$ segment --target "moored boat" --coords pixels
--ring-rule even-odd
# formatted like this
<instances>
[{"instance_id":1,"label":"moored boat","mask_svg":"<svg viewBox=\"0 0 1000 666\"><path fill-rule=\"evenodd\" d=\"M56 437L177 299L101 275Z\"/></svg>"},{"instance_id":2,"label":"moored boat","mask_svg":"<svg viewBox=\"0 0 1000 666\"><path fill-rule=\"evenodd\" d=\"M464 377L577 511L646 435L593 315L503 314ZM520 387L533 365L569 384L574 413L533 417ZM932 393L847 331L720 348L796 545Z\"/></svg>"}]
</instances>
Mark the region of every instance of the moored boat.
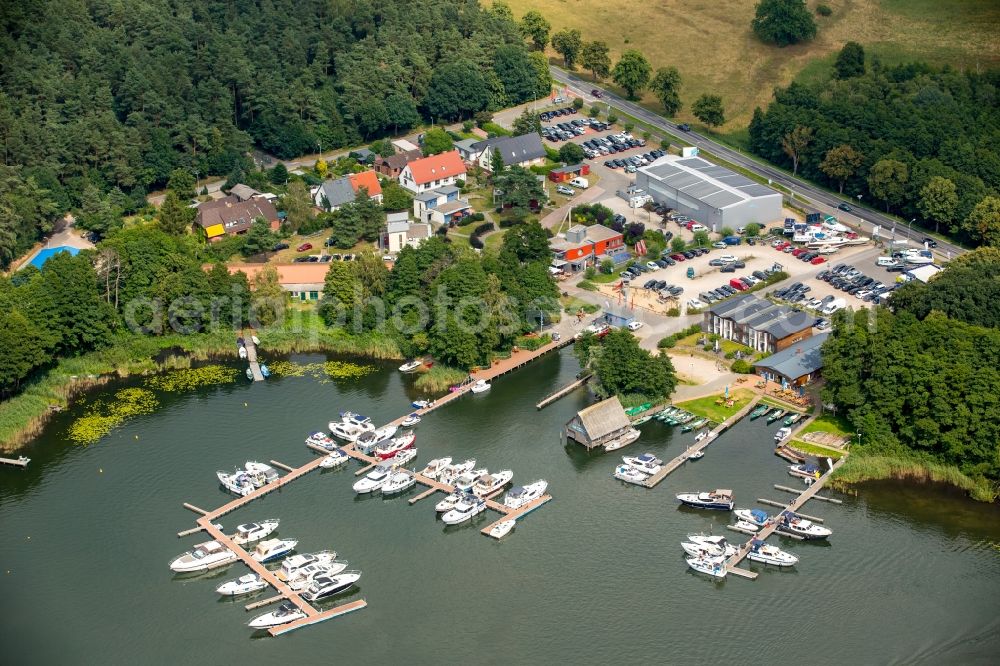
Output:
<instances>
[{"instance_id":1,"label":"moored boat","mask_svg":"<svg viewBox=\"0 0 1000 666\"><path fill-rule=\"evenodd\" d=\"M488 469L481 468L463 473L459 477L455 479L453 485L456 491L464 493L471 492L472 488L477 480L488 473Z\"/></svg>"},{"instance_id":2,"label":"moored boat","mask_svg":"<svg viewBox=\"0 0 1000 666\"><path fill-rule=\"evenodd\" d=\"M247 461L244 468L247 474L257 488L277 480L280 476L279 472L274 468L267 464L254 461Z\"/></svg>"},{"instance_id":3,"label":"moored boat","mask_svg":"<svg viewBox=\"0 0 1000 666\"><path fill-rule=\"evenodd\" d=\"M718 578L725 578L727 571L723 557L717 557L713 558L707 557L693 557L685 560L689 567L698 572L703 573Z\"/></svg>"},{"instance_id":4,"label":"moored boat","mask_svg":"<svg viewBox=\"0 0 1000 666\"><path fill-rule=\"evenodd\" d=\"M687 541L681 544L684 551L693 557L730 557L735 554L738 550L736 546L729 543L725 536L720 536L693 534L687 536Z\"/></svg>"},{"instance_id":5,"label":"moored boat","mask_svg":"<svg viewBox=\"0 0 1000 666\"><path fill-rule=\"evenodd\" d=\"M261 521L238 525L235 533L229 537L235 544L241 546L255 542L266 538L277 529L280 523L280 519L269 519Z\"/></svg>"},{"instance_id":6,"label":"moored boat","mask_svg":"<svg viewBox=\"0 0 1000 666\"><path fill-rule=\"evenodd\" d=\"M290 588L295 591L299 591L308 587L316 576L323 575L335 575L345 570L349 566L347 562L335 560L329 563L315 563L307 565L298 570L287 582Z\"/></svg>"},{"instance_id":7,"label":"moored boat","mask_svg":"<svg viewBox=\"0 0 1000 666\"><path fill-rule=\"evenodd\" d=\"M361 479L353 485L353 490L359 494L363 494L373 492L380 489L385 483L392 473L392 466L387 463L380 463Z\"/></svg>"},{"instance_id":8,"label":"moored boat","mask_svg":"<svg viewBox=\"0 0 1000 666\"><path fill-rule=\"evenodd\" d=\"M228 491L241 496L246 496L255 491L256 487L250 477L244 470L238 470L233 473L229 473L222 471L217 471L217 477L220 482Z\"/></svg>"},{"instance_id":9,"label":"moored boat","mask_svg":"<svg viewBox=\"0 0 1000 666\"><path fill-rule=\"evenodd\" d=\"M767 423L770 424L782 418L786 413L784 409L778 408L774 408L768 415L767 419Z\"/></svg>"},{"instance_id":10,"label":"moored boat","mask_svg":"<svg viewBox=\"0 0 1000 666\"><path fill-rule=\"evenodd\" d=\"M297 544L297 540L284 539L269 539L259 542L252 553L250 553L250 557L254 560L261 563L272 562L282 558L294 550Z\"/></svg>"},{"instance_id":11,"label":"moored boat","mask_svg":"<svg viewBox=\"0 0 1000 666\"><path fill-rule=\"evenodd\" d=\"M613 473L614 478L631 483L640 484L646 481L650 476L630 465L624 464L617 465Z\"/></svg>"},{"instance_id":12,"label":"moored boat","mask_svg":"<svg viewBox=\"0 0 1000 666\"><path fill-rule=\"evenodd\" d=\"M443 513L449 511L454 508L457 503L465 496L465 493L455 491L438 502L435 506L435 511L438 513Z\"/></svg>"},{"instance_id":13,"label":"moored boat","mask_svg":"<svg viewBox=\"0 0 1000 666\"><path fill-rule=\"evenodd\" d=\"M249 622L248 626L255 629L265 629L280 626L294 621L306 617L306 612L289 602L282 604L275 610L256 617Z\"/></svg>"},{"instance_id":14,"label":"moored boat","mask_svg":"<svg viewBox=\"0 0 1000 666\"><path fill-rule=\"evenodd\" d=\"M750 420L754 420L764 415L770 408L768 405L759 405L752 411L750 415Z\"/></svg>"},{"instance_id":15,"label":"moored boat","mask_svg":"<svg viewBox=\"0 0 1000 666\"><path fill-rule=\"evenodd\" d=\"M475 394L483 393L488 391L491 389L491 385L488 381L484 380L478 380L471 386L470 391Z\"/></svg>"},{"instance_id":16,"label":"moored boat","mask_svg":"<svg viewBox=\"0 0 1000 666\"><path fill-rule=\"evenodd\" d=\"M794 464L789 466L789 475L802 478L817 479L822 475L820 469L815 465L807 464L801 463L803 464Z\"/></svg>"},{"instance_id":17,"label":"moored boat","mask_svg":"<svg viewBox=\"0 0 1000 666\"><path fill-rule=\"evenodd\" d=\"M790 426L796 423L802 418L802 414L797 413L793 413L786 418L783 422L785 426Z\"/></svg>"},{"instance_id":18,"label":"moored boat","mask_svg":"<svg viewBox=\"0 0 1000 666\"><path fill-rule=\"evenodd\" d=\"M608 452L620 449L635 441L641 435L640 431L634 428L631 428L620 436L604 445L604 450Z\"/></svg>"},{"instance_id":19,"label":"moored boat","mask_svg":"<svg viewBox=\"0 0 1000 666\"><path fill-rule=\"evenodd\" d=\"M757 532L760 528L760 526L754 523L750 522L746 520L740 519L735 523L732 527L738 531L749 533Z\"/></svg>"},{"instance_id":20,"label":"moored boat","mask_svg":"<svg viewBox=\"0 0 1000 666\"><path fill-rule=\"evenodd\" d=\"M381 489L383 496L400 493L414 486L416 482L414 474L405 470L394 473L383 485Z\"/></svg>"},{"instance_id":21,"label":"moored boat","mask_svg":"<svg viewBox=\"0 0 1000 666\"><path fill-rule=\"evenodd\" d=\"M394 456L386 461L392 465L393 469L400 469L407 465L417 457L418 453L418 449L415 447L400 451Z\"/></svg>"},{"instance_id":22,"label":"moored boat","mask_svg":"<svg viewBox=\"0 0 1000 666\"><path fill-rule=\"evenodd\" d=\"M806 458L786 445L781 445L775 448L774 454L792 463L799 464L805 462Z\"/></svg>"},{"instance_id":23,"label":"moored boat","mask_svg":"<svg viewBox=\"0 0 1000 666\"><path fill-rule=\"evenodd\" d=\"M236 579L224 582L216 588L216 592L222 596L239 596L256 592L264 589L269 585L255 573L248 573Z\"/></svg>"},{"instance_id":24,"label":"moored boat","mask_svg":"<svg viewBox=\"0 0 1000 666\"><path fill-rule=\"evenodd\" d=\"M443 466L438 476L438 480L446 484L451 485L460 475L473 469L476 463L476 459L470 459L462 462Z\"/></svg>"},{"instance_id":25,"label":"moored boat","mask_svg":"<svg viewBox=\"0 0 1000 666\"><path fill-rule=\"evenodd\" d=\"M335 468L347 463L350 458L342 449L336 448L327 455L323 459L319 464L320 468L328 469Z\"/></svg>"},{"instance_id":26,"label":"moored boat","mask_svg":"<svg viewBox=\"0 0 1000 666\"><path fill-rule=\"evenodd\" d=\"M315 602L346 591L355 585L362 575L361 571L346 571L332 576L324 575L316 576L306 591L301 594L302 598L310 602Z\"/></svg>"},{"instance_id":27,"label":"moored boat","mask_svg":"<svg viewBox=\"0 0 1000 666\"><path fill-rule=\"evenodd\" d=\"M350 442L357 442L360 437L365 433L374 431L375 427L368 423L368 427L359 424L344 422L335 422L331 421L328 425L331 433L334 437Z\"/></svg>"},{"instance_id":28,"label":"moored boat","mask_svg":"<svg viewBox=\"0 0 1000 666\"><path fill-rule=\"evenodd\" d=\"M735 515L742 520L749 523L757 528L764 526L769 520L768 514L764 511L757 509L749 509L741 508L734 511Z\"/></svg>"},{"instance_id":29,"label":"moored boat","mask_svg":"<svg viewBox=\"0 0 1000 666\"><path fill-rule=\"evenodd\" d=\"M467 495L450 510L442 516L442 521L446 524L451 525L460 524L485 511L487 507L485 501L473 495Z\"/></svg>"},{"instance_id":30,"label":"moored boat","mask_svg":"<svg viewBox=\"0 0 1000 666\"><path fill-rule=\"evenodd\" d=\"M782 427L775 433L774 439L776 442L780 442L789 437L791 433L791 429L788 427Z\"/></svg>"},{"instance_id":31,"label":"moored boat","mask_svg":"<svg viewBox=\"0 0 1000 666\"><path fill-rule=\"evenodd\" d=\"M403 427L411 427L421 422L421 417L416 413L412 413L401 421L400 425Z\"/></svg>"},{"instance_id":32,"label":"moored boat","mask_svg":"<svg viewBox=\"0 0 1000 666\"><path fill-rule=\"evenodd\" d=\"M213 540L196 545L195 548L175 558L169 565L172 571L179 573L199 572L229 565L238 559L235 553L217 541Z\"/></svg>"},{"instance_id":33,"label":"moored boat","mask_svg":"<svg viewBox=\"0 0 1000 666\"><path fill-rule=\"evenodd\" d=\"M701 418L691 424L692 428L696 430L701 428L705 426L709 423L709 418Z\"/></svg>"},{"instance_id":34,"label":"moored boat","mask_svg":"<svg viewBox=\"0 0 1000 666\"><path fill-rule=\"evenodd\" d=\"M796 565L799 558L789 553L755 538L752 542L751 547L747 554L747 558L753 561L780 567L788 567Z\"/></svg>"},{"instance_id":35,"label":"moored boat","mask_svg":"<svg viewBox=\"0 0 1000 666\"><path fill-rule=\"evenodd\" d=\"M397 433L398 427L394 425L388 425L381 428L374 429L359 435L355 442L355 448L364 454L369 455L380 446L384 446L388 444Z\"/></svg>"},{"instance_id":36,"label":"moored boat","mask_svg":"<svg viewBox=\"0 0 1000 666\"><path fill-rule=\"evenodd\" d=\"M832 531L829 529L797 515L793 513L787 512L783 516L781 521L777 529L778 532L797 536L807 540L825 539L831 535Z\"/></svg>"},{"instance_id":37,"label":"moored boat","mask_svg":"<svg viewBox=\"0 0 1000 666\"><path fill-rule=\"evenodd\" d=\"M511 488L506 494L504 500L504 505L510 508L517 509L544 495L547 489L547 481L543 480L539 480L533 483Z\"/></svg>"},{"instance_id":38,"label":"moored boat","mask_svg":"<svg viewBox=\"0 0 1000 666\"><path fill-rule=\"evenodd\" d=\"M663 461L650 453L645 453L633 457L625 455L622 459L624 463L648 475L652 475L657 473L662 469Z\"/></svg>"},{"instance_id":39,"label":"moored boat","mask_svg":"<svg viewBox=\"0 0 1000 666\"><path fill-rule=\"evenodd\" d=\"M325 433L321 432L315 432L305 439L305 443L308 445L313 445L321 447L328 450L332 450L337 447L336 442Z\"/></svg>"},{"instance_id":40,"label":"moored boat","mask_svg":"<svg viewBox=\"0 0 1000 666\"><path fill-rule=\"evenodd\" d=\"M445 457L432 460L421 470L420 474L425 477L433 480L437 480L443 469L451 464L453 458L449 457Z\"/></svg>"},{"instance_id":41,"label":"moored boat","mask_svg":"<svg viewBox=\"0 0 1000 666\"><path fill-rule=\"evenodd\" d=\"M707 437L709 433L708 431L702 431L696 435L695 439L696 443L701 441Z\"/></svg>"},{"instance_id":42,"label":"moored boat","mask_svg":"<svg viewBox=\"0 0 1000 666\"><path fill-rule=\"evenodd\" d=\"M516 526L516 520L503 520L496 523L490 530L489 534L493 537L499 539L505 536Z\"/></svg>"},{"instance_id":43,"label":"moored boat","mask_svg":"<svg viewBox=\"0 0 1000 666\"><path fill-rule=\"evenodd\" d=\"M286 582L290 580L300 571L306 567L313 564L331 564L336 558L337 552L328 550L314 553L308 553L292 555L283 560L280 568L274 573L278 579Z\"/></svg>"},{"instance_id":44,"label":"moored boat","mask_svg":"<svg viewBox=\"0 0 1000 666\"><path fill-rule=\"evenodd\" d=\"M416 400L411 403L412 407L418 409L422 409L427 407L431 405L430 401L422 399Z\"/></svg>"},{"instance_id":45,"label":"moored boat","mask_svg":"<svg viewBox=\"0 0 1000 666\"><path fill-rule=\"evenodd\" d=\"M381 460L386 460L393 457L398 453L404 450L412 447L415 441L415 433L412 431L407 431L401 435L381 444L374 449L374 456Z\"/></svg>"},{"instance_id":46,"label":"moored boat","mask_svg":"<svg viewBox=\"0 0 1000 666\"><path fill-rule=\"evenodd\" d=\"M410 360L403 364L404 365L399 366L398 370L403 373L409 373L414 371L419 368L422 364L422 362L417 360Z\"/></svg>"},{"instance_id":47,"label":"moored boat","mask_svg":"<svg viewBox=\"0 0 1000 666\"><path fill-rule=\"evenodd\" d=\"M734 503L732 490L724 489L718 489L713 491L692 493L680 493L675 496L681 502L686 505L698 508L732 511Z\"/></svg>"},{"instance_id":48,"label":"moored boat","mask_svg":"<svg viewBox=\"0 0 1000 666\"><path fill-rule=\"evenodd\" d=\"M472 488L472 493L480 497L484 497L493 493L499 490L508 484L512 479L514 473L510 470L502 470L498 472L484 475L476 480Z\"/></svg>"}]
</instances>

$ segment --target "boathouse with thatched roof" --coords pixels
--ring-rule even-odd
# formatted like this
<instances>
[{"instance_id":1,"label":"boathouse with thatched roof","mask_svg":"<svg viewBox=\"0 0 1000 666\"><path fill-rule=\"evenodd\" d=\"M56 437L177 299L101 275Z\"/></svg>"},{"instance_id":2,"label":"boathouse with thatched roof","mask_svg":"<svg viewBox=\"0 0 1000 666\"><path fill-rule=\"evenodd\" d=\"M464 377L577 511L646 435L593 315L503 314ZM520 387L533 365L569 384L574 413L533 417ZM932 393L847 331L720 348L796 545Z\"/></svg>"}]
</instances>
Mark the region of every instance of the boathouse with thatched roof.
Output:
<instances>
[{"instance_id":1,"label":"boathouse with thatched roof","mask_svg":"<svg viewBox=\"0 0 1000 666\"><path fill-rule=\"evenodd\" d=\"M614 396L581 410L566 424L565 433L566 437L574 440L589 449L601 446L626 434L631 428L631 422L617 396Z\"/></svg>"}]
</instances>

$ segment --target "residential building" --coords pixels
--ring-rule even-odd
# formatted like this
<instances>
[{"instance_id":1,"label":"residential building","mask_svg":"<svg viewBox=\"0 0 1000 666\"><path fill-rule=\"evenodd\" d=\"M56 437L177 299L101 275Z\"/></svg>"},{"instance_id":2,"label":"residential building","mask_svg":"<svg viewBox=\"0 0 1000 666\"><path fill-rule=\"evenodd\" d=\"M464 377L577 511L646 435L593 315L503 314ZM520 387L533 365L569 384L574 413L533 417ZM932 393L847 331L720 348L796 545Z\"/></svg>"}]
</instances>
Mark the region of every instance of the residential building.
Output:
<instances>
[{"instance_id":1,"label":"residential building","mask_svg":"<svg viewBox=\"0 0 1000 666\"><path fill-rule=\"evenodd\" d=\"M758 352L775 353L811 336L815 317L808 313L785 306L777 305L752 294L742 294L712 305L704 314L703 331L747 346Z\"/></svg>"},{"instance_id":2,"label":"residential building","mask_svg":"<svg viewBox=\"0 0 1000 666\"><path fill-rule=\"evenodd\" d=\"M464 178L466 171L466 166L455 149L447 152L411 161L404 167L399 177L400 184L405 188L417 194L444 186L456 184L457 179Z\"/></svg>"},{"instance_id":3,"label":"residential building","mask_svg":"<svg viewBox=\"0 0 1000 666\"><path fill-rule=\"evenodd\" d=\"M357 160L361 164L370 165L374 163L377 154L367 148L359 148L349 152L349 156Z\"/></svg>"},{"instance_id":4,"label":"residential building","mask_svg":"<svg viewBox=\"0 0 1000 666\"><path fill-rule=\"evenodd\" d=\"M599 447L628 433L632 428L630 419L626 414L618 398L614 396L579 411L565 426L564 434L568 439L572 439L588 449Z\"/></svg>"},{"instance_id":5,"label":"residential building","mask_svg":"<svg viewBox=\"0 0 1000 666\"><path fill-rule=\"evenodd\" d=\"M393 180L397 180L402 172L403 168L411 161L422 158L422 153L419 149L400 152L388 157L384 157L380 155L376 156L373 164L376 171L381 175Z\"/></svg>"},{"instance_id":6,"label":"residential building","mask_svg":"<svg viewBox=\"0 0 1000 666\"><path fill-rule=\"evenodd\" d=\"M313 197L316 205L328 211L335 211L347 203L355 201L358 191L362 188L366 189L370 198L381 205L383 197L381 187L376 172L372 170L350 174L341 178L324 181L319 187L313 189Z\"/></svg>"},{"instance_id":7,"label":"residential building","mask_svg":"<svg viewBox=\"0 0 1000 666\"><path fill-rule=\"evenodd\" d=\"M230 190L230 194L235 197L240 201L247 201L257 196L260 196L262 193L244 184L235 184Z\"/></svg>"},{"instance_id":8,"label":"residential building","mask_svg":"<svg viewBox=\"0 0 1000 666\"><path fill-rule=\"evenodd\" d=\"M209 240L214 242L226 235L234 235L246 233L257 218L265 219L273 232L280 228L280 219L277 211L271 202L261 197L252 198L246 201L240 201L234 194L220 199L202 203L197 206L196 222L204 229Z\"/></svg>"},{"instance_id":9,"label":"residential building","mask_svg":"<svg viewBox=\"0 0 1000 666\"><path fill-rule=\"evenodd\" d=\"M699 157L682 157L667 155L637 170L635 185L651 196L656 203L665 205L716 231L724 227L737 228L752 223L766 224L783 219L782 208L783 199L781 194L727 168L713 164Z\"/></svg>"},{"instance_id":10,"label":"residential building","mask_svg":"<svg viewBox=\"0 0 1000 666\"><path fill-rule=\"evenodd\" d=\"M543 164L546 156L545 150L539 133L534 132L514 137L506 136L495 137L474 143L468 150L469 157L463 157L469 163L477 162L484 169L488 171L492 170L492 162L494 151L499 151L505 167L516 166L526 167Z\"/></svg>"},{"instance_id":11,"label":"residential building","mask_svg":"<svg viewBox=\"0 0 1000 666\"><path fill-rule=\"evenodd\" d=\"M590 167L586 164L577 164L575 165L565 166L556 168L550 171L548 178L553 182L559 183L569 181L576 177L587 176L590 172Z\"/></svg>"},{"instance_id":12,"label":"residential building","mask_svg":"<svg viewBox=\"0 0 1000 666\"><path fill-rule=\"evenodd\" d=\"M589 265L595 265L604 258L609 258L617 264L616 258L627 254L622 233L599 224L589 226L575 225L563 234L550 238L550 246L557 260L565 261L565 266L559 265L565 270L572 272L582 271Z\"/></svg>"},{"instance_id":13,"label":"residential building","mask_svg":"<svg viewBox=\"0 0 1000 666\"><path fill-rule=\"evenodd\" d=\"M480 151L475 148L484 141L478 138L470 138L464 139L454 142L454 147L458 152L460 157L467 163L473 163L478 159Z\"/></svg>"},{"instance_id":14,"label":"residential building","mask_svg":"<svg viewBox=\"0 0 1000 666\"><path fill-rule=\"evenodd\" d=\"M407 245L417 247L432 234L431 224L423 222L411 222L406 212L388 213L386 226L383 230L380 239L380 249L384 252L395 254Z\"/></svg>"},{"instance_id":15,"label":"residential building","mask_svg":"<svg viewBox=\"0 0 1000 666\"><path fill-rule=\"evenodd\" d=\"M247 277L252 289L257 275L268 266L272 266L276 269L280 286L288 293L291 298L302 301L315 301L322 298L325 278L331 263L307 262L275 265L263 264L231 264L227 266L230 273L243 272Z\"/></svg>"},{"instance_id":16,"label":"residential building","mask_svg":"<svg viewBox=\"0 0 1000 666\"><path fill-rule=\"evenodd\" d=\"M754 371L764 379L780 383L784 386L802 386L809 383L819 377L823 366L821 348L830 333L822 333L797 342L774 354L754 363Z\"/></svg>"},{"instance_id":17,"label":"residential building","mask_svg":"<svg viewBox=\"0 0 1000 666\"><path fill-rule=\"evenodd\" d=\"M415 195L413 203L413 212L416 219L436 225L450 225L460 223L462 218L470 215L474 212L470 204L465 200L459 197L460 191L456 186L449 185Z\"/></svg>"}]
</instances>

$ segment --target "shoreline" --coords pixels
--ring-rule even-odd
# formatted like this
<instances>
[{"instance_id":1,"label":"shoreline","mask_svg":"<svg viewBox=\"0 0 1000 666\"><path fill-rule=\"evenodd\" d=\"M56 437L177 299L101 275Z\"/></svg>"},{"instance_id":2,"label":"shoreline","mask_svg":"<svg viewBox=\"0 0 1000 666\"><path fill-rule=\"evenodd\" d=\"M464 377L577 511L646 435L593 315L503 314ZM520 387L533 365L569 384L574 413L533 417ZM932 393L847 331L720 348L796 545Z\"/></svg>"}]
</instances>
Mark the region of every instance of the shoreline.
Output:
<instances>
[{"instance_id":1,"label":"shoreline","mask_svg":"<svg viewBox=\"0 0 1000 666\"><path fill-rule=\"evenodd\" d=\"M42 431L54 415L69 407L83 394L117 379L124 379L134 375L147 376L191 366L192 361L239 358L235 340L239 333L236 329L186 335L174 335L155 337L138 336L119 339L114 346L78 357L60 360L55 366L31 382L22 392L0 404L0 451L10 453L22 450ZM256 331L264 351L277 354L320 352L347 354L377 360L397 360L403 358L394 342L387 338L369 336L354 338L336 330L316 331L319 335L293 335L281 325Z\"/></svg>"},{"instance_id":2,"label":"shoreline","mask_svg":"<svg viewBox=\"0 0 1000 666\"><path fill-rule=\"evenodd\" d=\"M868 455L853 449L851 454L843 466L835 472L830 482L831 488L841 491L872 481L897 480L916 484L933 483L942 484L964 491L967 498L978 502L995 503L1000 497L1000 487L992 484L985 478L975 479L964 474L956 467L912 458L881 455Z\"/></svg>"}]
</instances>

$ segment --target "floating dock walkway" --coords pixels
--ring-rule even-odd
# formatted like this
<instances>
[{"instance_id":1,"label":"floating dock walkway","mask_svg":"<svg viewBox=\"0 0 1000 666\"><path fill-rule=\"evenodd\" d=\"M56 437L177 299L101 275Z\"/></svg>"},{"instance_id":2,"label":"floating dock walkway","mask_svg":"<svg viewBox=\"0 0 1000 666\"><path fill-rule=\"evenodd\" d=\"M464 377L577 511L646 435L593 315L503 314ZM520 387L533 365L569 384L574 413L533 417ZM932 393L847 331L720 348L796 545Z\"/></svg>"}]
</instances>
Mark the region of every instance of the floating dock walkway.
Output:
<instances>
[{"instance_id":1,"label":"floating dock walkway","mask_svg":"<svg viewBox=\"0 0 1000 666\"><path fill-rule=\"evenodd\" d=\"M649 488L653 488L661 482L670 474L684 464L692 454L703 450L717 438L717 436L741 419L754 408L761 399L761 396L757 396L735 414L719 425L704 438L687 449L681 454L661 467L660 471L648 478L639 485Z\"/></svg>"},{"instance_id":2,"label":"floating dock walkway","mask_svg":"<svg viewBox=\"0 0 1000 666\"><path fill-rule=\"evenodd\" d=\"M264 377L260 369L260 366L257 357L256 346L253 342L252 337L249 336L244 338L244 343L247 353L247 359L249 363L249 367L253 376L253 381L264 381Z\"/></svg>"},{"instance_id":3,"label":"floating dock walkway","mask_svg":"<svg viewBox=\"0 0 1000 666\"><path fill-rule=\"evenodd\" d=\"M584 385L592 378L592 374L587 374L566 386L549 395L536 404L536 409L540 410L572 392L578 388Z\"/></svg>"},{"instance_id":4,"label":"floating dock walkway","mask_svg":"<svg viewBox=\"0 0 1000 666\"><path fill-rule=\"evenodd\" d=\"M26 468L31 459L24 456L20 456L15 459L12 458L0 457L0 464L15 466L23 468Z\"/></svg>"}]
</instances>

